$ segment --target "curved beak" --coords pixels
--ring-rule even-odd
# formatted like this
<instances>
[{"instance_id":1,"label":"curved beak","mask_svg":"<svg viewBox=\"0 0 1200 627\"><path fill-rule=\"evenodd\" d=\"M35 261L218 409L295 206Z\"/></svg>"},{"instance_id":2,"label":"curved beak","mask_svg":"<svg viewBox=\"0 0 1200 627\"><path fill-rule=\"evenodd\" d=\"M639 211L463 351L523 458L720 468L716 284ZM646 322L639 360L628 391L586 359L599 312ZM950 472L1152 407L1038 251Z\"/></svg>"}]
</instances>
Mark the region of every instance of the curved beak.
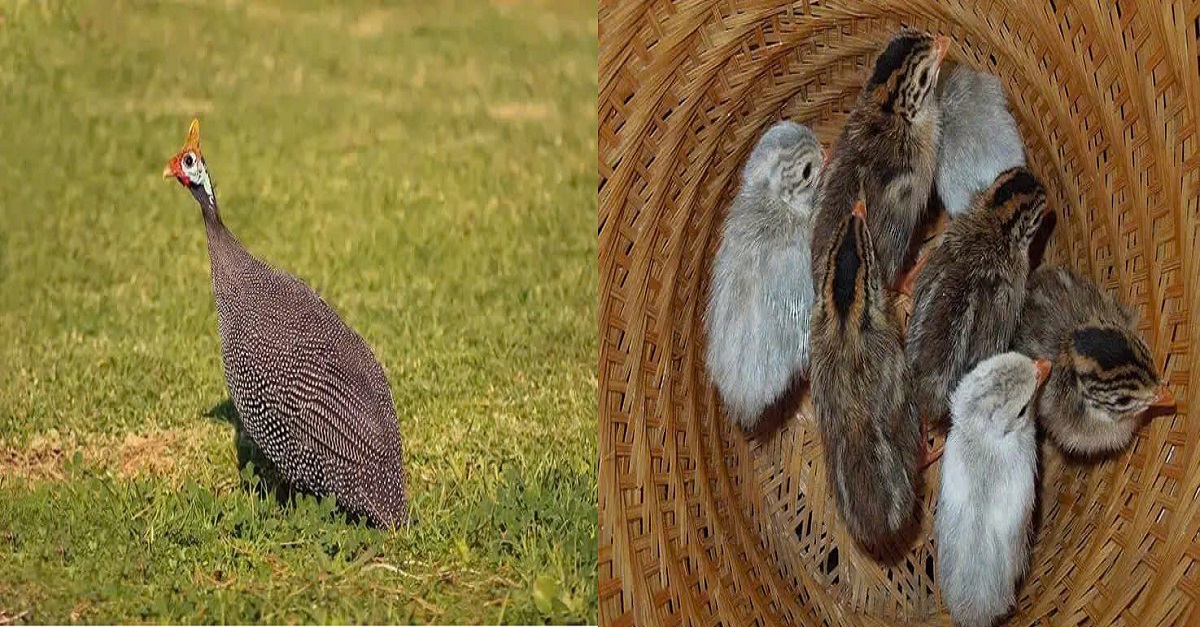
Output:
<instances>
[{"instance_id":1,"label":"curved beak","mask_svg":"<svg viewBox=\"0 0 1200 627\"><path fill-rule=\"evenodd\" d=\"M1173 394L1165 383L1159 387L1155 396L1151 401L1150 406L1157 408L1170 408L1175 406L1175 399Z\"/></svg>"},{"instance_id":2,"label":"curved beak","mask_svg":"<svg viewBox=\"0 0 1200 627\"><path fill-rule=\"evenodd\" d=\"M174 174L170 165L171 164L167 164L164 168L162 173L163 179L170 179L174 178Z\"/></svg>"},{"instance_id":3,"label":"curved beak","mask_svg":"<svg viewBox=\"0 0 1200 627\"><path fill-rule=\"evenodd\" d=\"M936 64L940 66L948 51L951 39L948 36L940 35L934 38L934 48L936 56Z\"/></svg>"},{"instance_id":4,"label":"curved beak","mask_svg":"<svg viewBox=\"0 0 1200 627\"><path fill-rule=\"evenodd\" d=\"M1039 387L1045 383L1051 371L1051 364L1049 361L1041 359L1036 359L1034 363L1037 370L1037 382Z\"/></svg>"}]
</instances>

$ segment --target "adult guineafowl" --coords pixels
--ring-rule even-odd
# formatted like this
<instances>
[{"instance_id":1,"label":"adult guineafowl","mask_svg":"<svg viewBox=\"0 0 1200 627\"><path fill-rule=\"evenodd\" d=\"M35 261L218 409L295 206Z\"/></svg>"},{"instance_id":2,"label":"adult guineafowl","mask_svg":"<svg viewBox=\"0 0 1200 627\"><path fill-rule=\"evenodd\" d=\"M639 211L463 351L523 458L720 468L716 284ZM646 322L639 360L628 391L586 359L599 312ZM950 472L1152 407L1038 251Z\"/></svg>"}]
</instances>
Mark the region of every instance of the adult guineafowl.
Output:
<instances>
[{"instance_id":1,"label":"adult guineafowl","mask_svg":"<svg viewBox=\"0 0 1200 627\"><path fill-rule=\"evenodd\" d=\"M290 490L333 496L344 510L367 517L375 525L391 528L408 522L408 498L401 439L391 393L383 370L370 349L311 288L293 276L269 266L246 251L221 220L212 183L200 149L198 120L192 122L184 147L166 166L163 178L175 178L192 193L201 208L206 230L225 375L231 398L241 417L243 436L258 448Z\"/></svg>"}]
</instances>

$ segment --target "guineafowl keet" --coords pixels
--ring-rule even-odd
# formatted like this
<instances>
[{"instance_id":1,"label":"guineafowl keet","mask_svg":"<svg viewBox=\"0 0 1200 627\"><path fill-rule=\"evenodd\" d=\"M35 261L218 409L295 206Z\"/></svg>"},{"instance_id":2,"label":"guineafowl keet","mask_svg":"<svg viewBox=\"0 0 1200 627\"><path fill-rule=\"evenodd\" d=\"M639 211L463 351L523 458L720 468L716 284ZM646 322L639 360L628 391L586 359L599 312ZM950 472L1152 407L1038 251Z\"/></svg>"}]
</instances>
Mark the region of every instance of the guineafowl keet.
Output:
<instances>
[{"instance_id":1,"label":"guineafowl keet","mask_svg":"<svg viewBox=\"0 0 1200 627\"><path fill-rule=\"evenodd\" d=\"M817 198L817 210L811 248L817 255L824 251L834 232L860 197L873 214L869 224L880 278L885 286L903 285L914 236L926 214L934 177L940 133L940 115L934 91L938 82L940 66L949 48L949 38L906 29L893 37L875 61L874 68L845 122L821 178ZM813 267L817 285L824 279L819 274L828 264L815 257Z\"/></svg>"},{"instance_id":2,"label":"guineafowl keet","mask_svg":"<svg viewBox=\"0 0 1200 627\"><path fill-rule=\"evenodd\" d=\"M1111 298L1087 277L1063 267L1046 267L1032 273L1013 347L1027 354L1052 361L1052 371L1038 402L1038 418L1052 440L1068 453L1090 456L1113 453L1130 445L1152 406L1162 409L1174 406L1173 395L1156 364L1150 349L1138 330L1138 317L1133 309Z\"/></svg>"},{"instance_id":3,"label":"guineafowl keet","mask_svg":"<svg viewBox=\"0 0 1200 627\"><path fill-rule=\"evenodd\" d=\"M814 298L809 244L811 236L813 195L823 159L815 134L809 128L787 121L772 126L757 143L744 166L741 188L729 210L713 268L711 289L705 319L708 342L706 357L709 372L729 415L745 429L755 428L767 408L783 396L808 365L809 314Z\"/></svg>"},{"instance_id":4,"label":"guineafowl keet","mask_svg":"<svg viewBox=\"0 0 1200 627\"><path fill-rule=\"evenodd\" d=\"M967 213L975 195L986 190L1001 173L1012 168L1025 166L1024 147L1014 118L1007 105L1007 96L998 77L960 65L953 68L938 87L941 116L941 133L935 178L937 190L949 215L955 217Z\"/></svg>"},{"instance_id":5,"label":"guineafowl keet","mask_svg":"<svg viewBox=\"0 0 1200 627\"><path fill-rule=\"evenodd\" d=\"M401 439L391 393L383 370L370 349L313 290L299 280L252 257L221 221L212 184L200 150L198 121L193 121L183 148L168 164L163 177L178 179L199 202L205 222L225 374L231 397L241 419L245 436L259 448L293 490L335 496L340 506L385 528L408 523L408 500Z\"/></svg>"}]
</instances>

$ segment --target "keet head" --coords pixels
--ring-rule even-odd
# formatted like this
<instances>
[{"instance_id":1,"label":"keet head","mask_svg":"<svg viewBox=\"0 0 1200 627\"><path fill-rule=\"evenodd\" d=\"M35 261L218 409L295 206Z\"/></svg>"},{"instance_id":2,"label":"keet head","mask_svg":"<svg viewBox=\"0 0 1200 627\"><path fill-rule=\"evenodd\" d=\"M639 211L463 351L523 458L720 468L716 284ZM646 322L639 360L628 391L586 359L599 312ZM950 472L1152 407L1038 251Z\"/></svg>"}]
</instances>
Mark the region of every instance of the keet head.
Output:
<instances>
[{"instance_id":1,"label":"keet head","mask_svg":"<svg viewBox=\"0 0 1200 627\"><path fill-rule=\"evenodd\" d=\"M1040 360L1036 361L1015 351L993 356L981 362L960 381L951 398L951 408L953 424L1001 435L1006 434L1030 422L1033 418L1034 405L1033 400L1039 387L1044 383L1050 372L1050 363Z\"/></svg>"},{"instance_id":2,"label":"keet head","mask_svg":"<svg viewBox=\"0 0 1200 627\"><path fill-rule=\"evenodd\" d=\"M842 222L834 237L826 261L823 290L824 300L833 306L832 314L836 314L844 329L851 321L864 325L871 312L871 301L878 296L875 289L874 266L875 261L872 241L865 220L866 209L864 201L860 199Z\"/></svg>"},{"instance_id":3,"label":"keet head","mask_svg":"<svg viewBox=\"0 0 1200 627\"><path fill-rule=\"evenodd\" d=\"M885 113L897 113L911 120L933 101L941 65L949 48L950 40L945 36L935 36L915 30L907 29L892 38L876 61L872 75L864 88Z\"/></svg>"},{"instance_id":4,"label":"keet head","mask_svg":"<svg viewBox=\"0 0 1200 627\"><path fill-rule=\"evenodd\" d=\"M167 164L163 171L164 179L174 178L185 187L194 190L198 188L203 189L211 199L213 195L211 183L200 148L198 119L193 119L189 128L183 147Z\"/></svg>"},{"instance_id":5,"label":"keet head","mask_svg":"<svg viewBox=\"0 0 1200 627\"><path fill-rule=\"evenodd\" d=\"M790 204L808 206L812 204L819 176L824 164L824 154L814 134L809 139L792 147L780 162L778 195Z\"/></svg>"},{"instance_id":6,"label":"keet head","mask_svg":"<svg viewBox=\"0 0 1200 627\"><path fill-rule=\"evenodd\" d=\"M1022 166L1003 171L984 194L985 209L993 214L1000 222L1002 230L1008 234L1012 245L1023 250L1027 250L1049 211L1044 187L1030 171Z\"/></svg>"},{"instance_id":7,"label":"keet head","mask_svg":"<svg viewBox=\"0 0 1200 627\"><path fill-rule=\"evenodd\" d=\"M790 121L782 121L771 127L758 142L747 161L744 173L745 184L764 186L773 194L794 205L801 204L810 205L824 161L823 151L814 132L807 127Z\"/></svg>"},{"instance_id":8,"label":"keet head","mask_svg":"<svg viewBox=\"0 0 1200 627\"><path fill-rule=\"evenodd\" d=\"M1150 352L1144 341L1129 330L1121 327L1094 323L1076 329L1071 335L1059 359L1072 375L1067 380L1073 381L1085 405L1102 415L1110 415L1114 418L1139 416L1152 407L1173 407L1174 399L1169 389L1161 381Z\"/></svg>"}]
</instances>

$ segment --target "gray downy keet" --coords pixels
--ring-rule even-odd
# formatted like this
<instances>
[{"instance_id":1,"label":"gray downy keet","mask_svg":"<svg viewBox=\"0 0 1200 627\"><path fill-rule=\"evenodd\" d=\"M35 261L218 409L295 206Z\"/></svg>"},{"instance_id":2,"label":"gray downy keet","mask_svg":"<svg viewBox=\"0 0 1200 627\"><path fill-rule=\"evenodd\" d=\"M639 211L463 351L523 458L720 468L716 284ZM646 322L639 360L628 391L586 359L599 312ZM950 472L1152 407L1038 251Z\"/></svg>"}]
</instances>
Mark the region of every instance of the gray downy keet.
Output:
<instances>
[{"instance_id":1,"label":"gray downy keet","mask_svg":"<svg viewBox=\"0 0 1200 627\"><path fill-rule=\"evenodd\" d=\"M952 425L944 449L940 491L935 517L939 585L944 601L955 623L963 627L988 627L1014 605L1016 583L1027 571L1030 522L1034 505L1037 464L1036 430L1033 414L1034 395L1050 369L1046 362L1036 362L1019 353L998 354L981 362L961 380L952 397Z\"/></svg>"},{"instance_id":2,"label":"gray downy keet","mask_svg":"<svg viewBox=\"0 0 1200 627\"><path fill-rule=\"evenodd\" d=\"M936 188L949 215L954 217L969 211L973 196L988 188L998 175L1005 170L1026 165L1024 149L1015 120L1008 108L1005 92L998 78L992 75L974 70L964 65L957 65L951 69L939 84L939 104L941 112L941 137L937 161Z\"/></svg>"},{"instance_id":3,"label":"gray downy keet","mask_svg":"<svg viewBox=\"0 0 1200 627\"><path fill-rule=\"evenodd\" d=\"M728 413L742 428L753 428L767 408L788 391L808 366L809 316L813 300L810 242L815 188L824 158L815 134L805 126L785 121L770 128L755 146L744 167L742 185L729 210L714 265L705 322L707 334L707 368Z\"/></svg>"}]
</instances>

